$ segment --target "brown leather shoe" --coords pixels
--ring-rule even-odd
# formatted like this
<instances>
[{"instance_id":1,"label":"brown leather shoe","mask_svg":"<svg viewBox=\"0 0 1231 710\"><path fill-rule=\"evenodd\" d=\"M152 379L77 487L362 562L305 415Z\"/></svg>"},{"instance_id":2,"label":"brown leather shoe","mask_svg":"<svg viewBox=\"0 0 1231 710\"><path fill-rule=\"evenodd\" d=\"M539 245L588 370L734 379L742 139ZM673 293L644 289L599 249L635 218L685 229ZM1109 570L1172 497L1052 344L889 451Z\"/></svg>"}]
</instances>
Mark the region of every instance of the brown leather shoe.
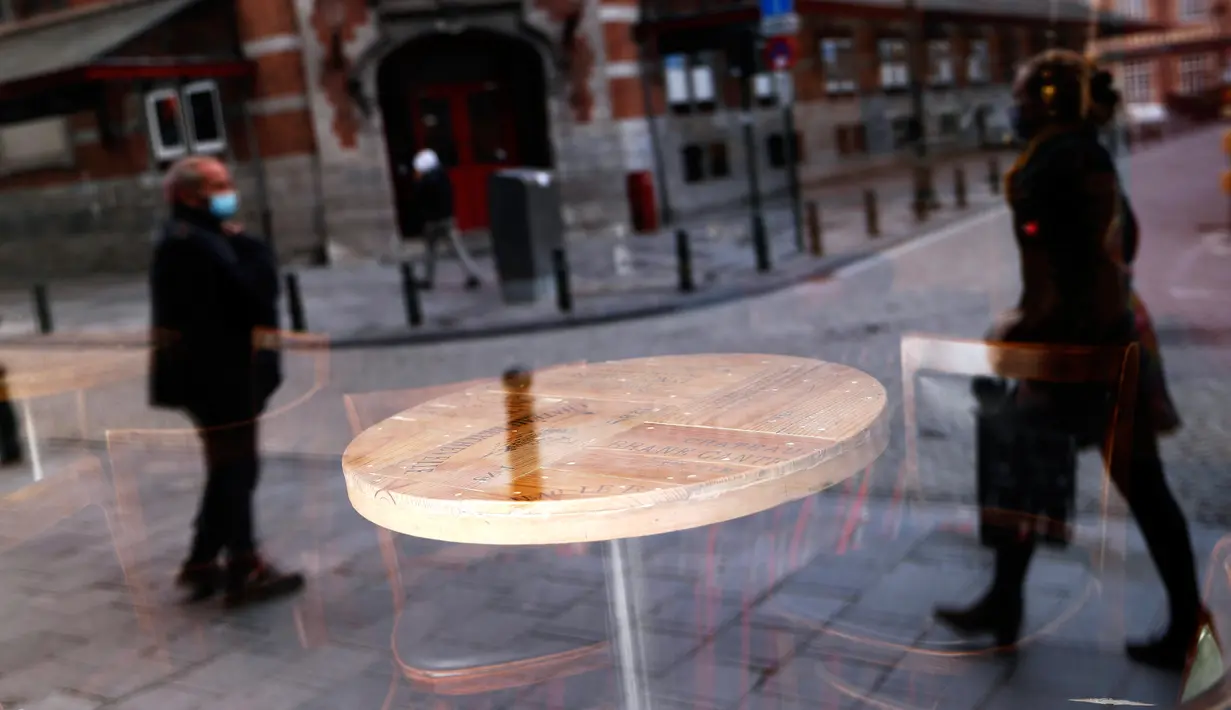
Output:
<instances>
[{"instance_id":1,"label":"brown leather shoe","mask_svg":"<svg viewBox=\"0 0 1231 710\"><path fill-rule=\"evenodd\" d=\"M292 594L303 588L305 580L302 574L295 572L282 572L256 555L247 559L233 560L228 564L224 606L231 608L257 603Z\"/></svg>"}]
</instances>

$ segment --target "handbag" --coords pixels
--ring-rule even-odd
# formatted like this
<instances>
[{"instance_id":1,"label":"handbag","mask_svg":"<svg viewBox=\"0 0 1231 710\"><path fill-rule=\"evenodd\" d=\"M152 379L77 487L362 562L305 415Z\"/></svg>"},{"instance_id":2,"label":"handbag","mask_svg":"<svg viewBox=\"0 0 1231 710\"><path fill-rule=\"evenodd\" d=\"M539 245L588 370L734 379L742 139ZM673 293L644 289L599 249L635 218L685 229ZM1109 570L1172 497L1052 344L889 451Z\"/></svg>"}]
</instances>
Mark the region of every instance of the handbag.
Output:
<instances>
[{"instance_id":1,"label":"handbag","mask_svg":"<svg viewBox=\"0 0 1231 710\"><path fill-rule=\"evenodd\" d=\"M1045 418L1023 412L1015 403L1016 389L1002 381L976 381L975 392L979 405L976 414L976 438L977 498L980 509L979 536L984 546L995 547L1004 542L1020 540L1023 534L1054 547L1067 548L1073 537L1071 521L1076 507L1076 480L1079 440L1075 434L1057 426L1050 426Z\"/></svg>"}]
</instances>

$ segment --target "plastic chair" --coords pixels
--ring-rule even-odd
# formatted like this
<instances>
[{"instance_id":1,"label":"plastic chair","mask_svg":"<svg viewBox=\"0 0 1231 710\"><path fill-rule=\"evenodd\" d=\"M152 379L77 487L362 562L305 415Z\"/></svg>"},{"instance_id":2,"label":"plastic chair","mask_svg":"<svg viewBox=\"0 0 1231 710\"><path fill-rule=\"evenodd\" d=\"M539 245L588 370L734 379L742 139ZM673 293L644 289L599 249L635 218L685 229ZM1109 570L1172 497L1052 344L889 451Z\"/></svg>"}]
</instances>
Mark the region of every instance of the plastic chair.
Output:
<instances>
[{"instance_id":1,"label":"plastic chair","mask_svg":"<svg viewBox=\"0 0 1231 710\"><path fill-rule=\"evenodd\" d=\"M531 564L542 560L541 549L491 551L488 547L473 545L444 545L430 555L416 557L409 573L403 573L396 541L391 531L377 527L377 533L391 588L395 618L391 644L396 664L414 688L442 696L468 696L487 692L511 690L550 682L555 705L562 708L564 689L553 682L608 666L611 662L606 635L606 612L584 620L578 638L533 637L511 645L507 638L495 639L493 644L479 646L448 634L427 639L421 636L421 628L429 625L435 612L458 589L481 589L497 587L507 582L506 571L526 556ZM427 401L482 383L481 379L447 385L346 395L344 399L348 418L356 435L386 418ZM580 567L579 574L593 574L597 585L603 584L601 564L587 571L584 558L571 566ZM422 608L423 615L410 620L405 590L414 589L415 612ZM534 589L524 589L517 592L518 599L538 599ZM510 611L510 620L521 613Z\"/></svg>"},{"instance_id":2,"label":"plastic chair","mask_svg":"<svg viewBox=\"0 0 1231 710\"><path fill-rule=\"evenodd\" d=\"M1104 465L1103 487L1101 492L1102 514L1099 547L1094 551L1098 571L1103 580L1103 596L1123 608L1123 600L1117 596L1122 590L1127 529L1123 528L1116 537L1114 550L1108 522L1114 512L1124 513L1123 506L1113 511L1113 477L1131 465L1131 448L1140 358L1139 345L1095 347L991 342L918 334L905 334L901 341L904 416L906 439L906 460L902 485L919 492L916 378L924 372L974 377L991 377L1065 384L1100 384L1110 386L1114 393L1114 405L1101 447ZM992 511L998 522L1037 524L1006 511ZM1119 557L1118 584L1108 584L1113 556ZM1118 628L1107 630L1112 635L1122 631L1123 618L1120 614Z\"/></svg>"}]
</instances>

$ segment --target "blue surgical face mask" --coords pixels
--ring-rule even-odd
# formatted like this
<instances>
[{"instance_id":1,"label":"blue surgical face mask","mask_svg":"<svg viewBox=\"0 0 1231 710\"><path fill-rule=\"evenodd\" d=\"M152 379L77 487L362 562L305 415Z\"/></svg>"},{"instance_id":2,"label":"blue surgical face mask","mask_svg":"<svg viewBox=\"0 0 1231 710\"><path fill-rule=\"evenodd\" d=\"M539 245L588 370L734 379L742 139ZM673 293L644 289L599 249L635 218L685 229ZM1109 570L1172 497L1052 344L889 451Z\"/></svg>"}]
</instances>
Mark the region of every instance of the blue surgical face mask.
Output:
<instances>
[{"instance_id":1,"label":"blue surgical face mask","mask_svg":"<svg viewBox=\"0 0 1231 710\"><path fill-rule=\"evenodd\" d=\"M209 211L215 217L222 220L226 220L233 217L237 214L239 205L238 196L235 191L229 191L214 194L209 199Z\"/></svg>"}]
</instances>

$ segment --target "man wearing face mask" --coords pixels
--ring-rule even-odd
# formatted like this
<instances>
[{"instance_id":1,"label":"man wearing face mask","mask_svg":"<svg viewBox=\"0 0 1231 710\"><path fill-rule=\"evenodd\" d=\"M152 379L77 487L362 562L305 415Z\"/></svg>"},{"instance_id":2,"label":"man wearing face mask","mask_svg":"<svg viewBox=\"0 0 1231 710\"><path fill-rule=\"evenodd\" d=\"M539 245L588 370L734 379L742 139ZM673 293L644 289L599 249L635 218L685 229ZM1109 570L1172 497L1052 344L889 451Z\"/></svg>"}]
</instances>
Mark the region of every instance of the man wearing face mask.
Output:
<instances>
[{"instance_id":1,"label":"man wearing face mask","mask_svg":"<svg viewBox=\"0 0 1231 710\"><path fill-rule=\"evenodd\" d=\"M268 246L232 221L238 210L238 197L227 167L212 158L190 157L175 164L166 176L165 191L171 214L156 245L150 279L154 345L150 373L151 404L186 412L200 433L205 451L207 478L191 550L176 582L188 590L191 601L202 601L223 590L228 607L295 592L304 585L302 575L278 571L259 556L253 528L253 501L259 470L257 419L281 381L280 352L276 336L278 325L278 279L275 258ZM227 553L225 570L218 562L223 552Z\"/></svg>"}]
</instances>

